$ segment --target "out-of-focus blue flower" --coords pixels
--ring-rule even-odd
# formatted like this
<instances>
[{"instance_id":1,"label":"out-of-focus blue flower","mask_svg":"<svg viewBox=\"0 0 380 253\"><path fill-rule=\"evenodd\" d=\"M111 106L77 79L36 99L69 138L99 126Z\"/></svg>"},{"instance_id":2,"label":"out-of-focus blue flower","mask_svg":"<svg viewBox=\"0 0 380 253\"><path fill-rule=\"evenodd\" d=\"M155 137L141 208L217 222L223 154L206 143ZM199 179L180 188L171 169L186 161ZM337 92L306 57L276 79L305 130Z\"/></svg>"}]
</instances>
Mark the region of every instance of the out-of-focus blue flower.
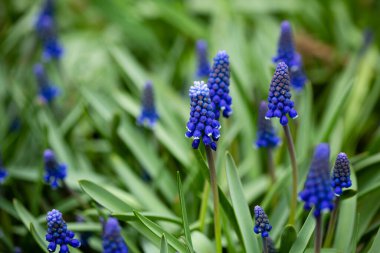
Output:
<instances>
[{"instance_id":1,"label":"out-of-focus blue flower","mask_svg":"<svg viewBox=\"0 0 380 253\"><path fill-rule=\"evenodd\" d=\"M35 24L35 28L36 32L40 39L43 45L43 57L48 60L52 58L55 59L59 59L63 53L63 49L58 40L57 29L54 18L54 0L45 0L45 1L40 11L37 19Z\"/></svg>"},{"instance_id":2,"label":"out-of-focus blue flower","mask_svg":"<svg viewBox=\"0 0 380 253\"><path fill-rule=\"evenodd\" d=\"M106 253L128 253L128 249L121 235L121 229L120 227L117 219L111 217L110 219L109 217L103 228L103 252Z\"/></svg>"},{"instance_id":3,"label":"out-of-focus blue flower","mask_svg":"<svg viewBox=\"0 0 380 253\"><path fill-rule=\"evenodd\" d=\"M36 64L34 67L34 72L37 82L39 89L39 98L42 103L51 103L59 94L59 88L51 84L45 72L44 68L42 64Z\"/></svg>"},{"instance_id":4,"label":"out-of-focus blue flower","mask_svg":"<svg viewBox=\"0 0 380 253\"><path fill-rule=\"evenodd\" d=\"M349 188L352 184L350 177L350 164L347 155L344 153L339 153L336 159L335 164L333 171L332 182L332 186L336 195L339 196L342 194L342 189L345 188Z\"/></svg>"},{"instance_id":5,"label":"out-of-focus blue flower","mask_svg":"<svg viewBox=\"0 0 380 253\"><path fill-rule=\"evenodd\" d=\"M266 148L273 148L279 145L280 139L277 135L274 129L270 120L266 120L265 117L267 109L267 104L264 100L260 104L258 116L258 126L257 137L256 146L259 148L263 147Z\"/></svg>"},{"instance_id":6,"label":"out-of-focus blue flower","mask_svg":"<svg viewBox=\"0 0 380 253\"><path fill-rule=\"evenodd\" d=\"M74 239L75 233L67 229L66 223L62 217L62 213L55 209L51 210L53 211L48 212L46 219L48 226L46 237L46 239L49 243L48 248L47 248L49 252L55 252L57 246L59 245L60 249L59 253L68 253L69 251L68 245L69 245L75 248L80 248L80 240Z\"/></svg>"},{"instance_id":7,"label":"out-of-focus blue flower","mask_svg":"<svg viewBox=\"0 0 380 253\"><path fill-rule=\"evenodd\" d=\"M289 87L290 81L289 76L288 69L287 65L283 62L279 62L277 65L276 70L272 79L270 86L268 98L268 110L266 114L265 118L268 119L275 117L279 118L282 125L287 125L288 123L287 114L291 118L295 118L299 116L294 108L294 103L291 99L291 95Z\"/></svg>"},{"instance_id":8,"label":"out-of-focus blue flower","mask_svg":"<svg viewBox=\"0 0 380 253\"><path fill-rule=\"evenodd\" d=\"M210 72L210 64L208 60L208 53L207 46L207 42L203 40L198 40L196 43L196 48L198 64L197 70L196 74L197 78L208 77Z\"/></svg>"},{"instance_id":9,"label":"out-of-focus blue flower","mask_svg":"<svg viewBox=\"0 0 380 253\"><path fill-rule=\"evenodd\" d=\"M56 159L55 155L53 151L48 149L49 150L45 150L44 155L44 162L45 172L44 179L46 183L50 184L53 189L56 189L59 185L58 180L63 181L65 178L67 174L67 168L66 164L58 163Z\"/></svg>"},{"instance_id":10,"label":"out-of-focus blue flower","mask_svg":"<svg viewBox=\"0 0 380 253\"><path fill-rule=\"evenodd\" d=\"M277 248L276 250L275 244L272 239L272 238L268 236L267 238L268 252L269 253L278 253Z\"/></svg>"},{"instance_id":11,"label":"out-of-focus blue flower","mask_svg":"<svg viewBox=\"0 0 380 253\"><path fill-rule=\"evenodd\" d=\"M231 107L232 103L232 99L229 94L230 74L229 58L228 54L224 51L219 51L214 59L214 63L210 72L208 82L208 86L211 100L213 104L215 116L216 119L219 119L221 109L223 112L223 116L227 118L233 113Z\"/></svg>"},{"instance_id":12,"label":"out-of-focus blue flower","mask_svg":"<svg viewBox=\"0 0 380 253\"><path fill-rule=\"evenodd\" d=\"M189 91L190 101L190 118L187 124L187 131L185 135L188 138L193 138L192 147L195 149L199 148L200 140L202 140L205 146L209 146L215 151L217 147L216 142L220 136L219 128L220 130L220 124L215 117L214 109L209 95L209 90L204 82L195 81L193 87L192 85Z\"/></svg>"},{"instance_id":13,"label":"out-of-focus blue flower","mask_svg":"<svg viewBox=\"0 0 380 253\"><path fill-rule=\"evenodd\" d=\"M1 154L0 155L0 183L3 183L8 175L8 171L3 167L3 164Z\"/></svg>"},{"instance_id":14,"label":"out-of-focus blue flower","mask_svg":"<svg viewBox=\"0 0 380 253\"><path fill-rule=\"evenodd\" d=\"M269 223L269 220L263 209L259 206L255 206L254 211L255 217L255 221L254 232L257 234L262 234L260 235L264 238L269 236L269 232L271 231L272 227Z\"/></svg>"},{"instance_id":15,"label":"out-of-focus blue flower","mask_svg":"<svg viewBox=\"0 0 380 253\"><path fill-rule=\"evenodd\" d=\"M334 202L334 194L332 190L331 184L330 171L329 159L330 153L329 145L325 143L320 143L315 149L313 158L308 175L306 181L304 185L304 189L299 194L300 199L305 202L304 207L307 211L314 207L314 216L319 217L322 211L332 211L334 207L333 200Z\"/></svg>"},{"instance_id":16,"label":"out-of-focus blue flower","mask_svg":"<svg viewBox=\"0 0 380 253\"><path fill-rule=\"evenodd\" d=\"M159 115L157 114L155 105L154 100L154 95L153 86L151 82L147 82L144 88L142 98L142 108L141 113L137 120L137 124L139 125L143 125L147 127L152 128L155 126L156 122L159 118Z\"/></svg>"},{"instance_id":17,"label":"out-of-focus blue flower","mask_svg":"<svg viewBox=\"0 0 380 253\"><path fill-rule=\"evenodd\" d=\"M277 55L273 59L273 63L278 63L282 61L286 63L289 68L290 76L290 80L293 87L297 90L301 90L304 86L307 80L306 76L303 70L302 58L300 54L296 52L293 40L293 36L291 26L288 21L283 21L281 24L281 30L280 37L278 43Z\"/></svg>"}]
</instances>

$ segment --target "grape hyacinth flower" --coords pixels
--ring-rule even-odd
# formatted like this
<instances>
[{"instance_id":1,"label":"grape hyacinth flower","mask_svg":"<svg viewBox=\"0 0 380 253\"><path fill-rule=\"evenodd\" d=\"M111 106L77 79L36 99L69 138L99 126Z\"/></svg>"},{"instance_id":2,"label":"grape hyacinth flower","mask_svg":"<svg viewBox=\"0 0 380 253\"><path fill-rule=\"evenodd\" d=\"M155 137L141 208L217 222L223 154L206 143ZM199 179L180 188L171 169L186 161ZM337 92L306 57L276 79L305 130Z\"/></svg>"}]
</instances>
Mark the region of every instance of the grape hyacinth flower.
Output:
<instances>
[{"instance_id":1,"label":"grape hyacinth flower","mask_svg":"<svg viewBox=\"0 0 380 253\"><path fill-rule=\"evenodd\" d=\"M102 235L103 243L102 241L103 248L103 252L106 253L128 253L128 249L121 235L121 229L120 227L117 219L110 217L104 225L103 230L103 237Z\"/></svg>"},{"instance_id":2,"label":"grape hyacinth flower","mask_svg":"<svg viewBox=\"0 0 380 253\"><path fill-rule=\"evenodd\" d=\"M254 211L255 217L255 221L254 232L257 234L261 234L262 237L265 238L269 236L269 232L271 231L272 227L269 223L269 222L268 218L263 209L259 206L255 206Z\"/></svg>"},{"instance_id":3,"label":"grape hyacinth flower","mask_svg":"<svg viewBox=\"0 0 380 253\"><path fill-rule=\"evenodd\" d=\"M52 58L55 59L60 59L63 53L63 49L58 40L57 29L54 17L54 0L45 0L45 1L41 9L35 24L35 30L43 45L43 58L48 60Z\"/></svg>"},{"instance_id":4,"label":"grape hyacinth flower","mask_svg":"<svg viewBox=\"0 0 380 253\"><path fill-rule=\"evenodd\" d=\"M0 153L0 184L3 183L8 175L8 171L3 167L3 163L2 158Z\"/></svg>"},{"instance_id":5,"label":"grape hyacinth flower","mask_svg":"<svg viewBox=\"0 0 380 253\"><path fill-rule=\"evenodd\" d=\"M273 63L278 63L282 61L288 65L290 73L290 82L295 89L299 91L303 88L307 80L306 76L303 70L302 58L300 54L296 52L293 40L293 36L291 26L288 21L283 21L281 24L281 30L280 37L278 43L277 55L273 59Z\"/></svg>"},{"instance_id":6,"label":"grape hyacinth flower","mask_svg":"<svg viewBox=\"0 0 380 253\"><path fill-rule=\"evenodd\" d=\"M339 196L343 193L342 189L345 188L349 188L352 184L350 177L350 164L347 155L344 153L339 153L336 159L334 169L333 168L332 184L333 190L334 188L335 195Z\"/></svg>"},{"instance_id":7,"label":"grape hyacinth flower","mask_svg":"<svg viewBox=\"0 0 380 253\"><path fill-rule=\"evenodd\" d=\"M298 117L297 111L294 108L294 103L291 99L291 95L289 87L290 82L288 70L288 66L283 62L278 62L274 75L272 79L269 91L268 100L268 110L266 114L265 118L268 119L275 117L279 118L281 125L285 126L288 124L288 120L287 115L293 119Z\"/></svg>"},{"instance_id":8,"label":"grape hyacinth flower","mask_svg":"<svg viewBox=\"0 0 380 253\"><path fill-rule=\"evenodd\" d=\"M148 81L145 85L143 92L141 101L142 105L142 109L140 115L137 120L137 124L139 125L143 125L147 127L152 128L155 126L156 122L159 118L159 115L157 114L155 105L154 100L154 94L152 82Z\"/></svg>"},{"instance_id":9,"label":"grape hyacinth flower","mask_svg":"<svg viewBox=\"0 0 380 253\"><path fill-rule=\"evenodd\" d=\"M69 251L68 245L69 245L75 248L79 248L81 244L79 240L74 239L75 233L67 229L67 225L65 221L64 221L62 217L62 213L55 209L47 213L46 219L48 226L46 237L46 239L49 243L47 248L49 252L55 252L57 246L59 245L60 249L59 253L68 253Z\"/></svg>"},{"instance_id":10,"label":"grape hyacinth flower","mask_svg":"<svg viewBox=\"0 0 380 253\"><path fill-rule=\"evenodd\" d=\"M45 172L44 179L46 183L50 184L53 189L56 189L59 185L58 180L62 181L65 179L67 172L67 168L66 164L60 163L57 162L55 155L53 151L48 149L49 150L45 150L44 155L44 162Z\"/></svg>"},{"instance_id":11,"label":"grape hyacinth flower","mask_svg":"<svg viewBox=\"0 0 380 253\"><path fill-rule=\"evenodd\" d=\"M205 146L209 146L215 151L217 147L216 142L220 136L219 128L221 127L218 121L215 117L214 109L210 99L209 90L204 82L195 81L193 86L191 86L189 91L190 101L190 118L187 124L187 131L185 135L188 138L193 138L192 146L194 149L198 149L201 139Z\"/></svg>"},{"instance_id":12,"label":"grape hyacinth flower","mask_svg":"<svg viewBox=\"0 0 380 253\"><path fill-rule=\"evenodd\" d=\"M59 89L55 86L51 84L45 72L44 68L42 64L36 64L34 67L34 72L37 82L39 89L39 100L43 103L51 103L59 94Z\"/></svg>"},{"instance_id":13,"label":"grape hyacinth flower","mask_svg":"<svg viewBox=\"0 0 380 253\"><path fill-rule=\"evenodd\" d=\"M331 187L330 170L329 160L330 152L329 144L323 143L318 145L315 149L313 158L308 175L306 181L304 185L304 190L299 193L300 199L305 202L304 207L306 210L310 210L313 206L315 208L313 213L315 217L320 217L322 211L332 211L334 208L333 200L334 202L334 195Z\"/></svg>"},{"instance_id":14,"label":"grape hyacinth flower","mask_svg":"<svg viewBox=\"0 0 380 253\"><path fill-rule=\"evenodd\" d=\"M196 43L196 48L198 64L197 70L196 74L197 78L208 77L210 72L210 64L208 60L208 53L207 46L207 42L203 40L198 40Z\"/></svg>"},{"instance_id":15,"label":"grape hyacinth flower","mask_svg":"<svg viewBox=\"0 0 380 253\"><path fill-rule=\"evenodd\" d=\"M263 100L260 104L258 116L258 126L257 137L256 146L259 148L273 148L279 145L280 140L275 131L271 122L271 121L265 119L265 115L267 110L267 103Z\"/></svg>"},{"instance_id":16,"label":"grape hyacinth flower","mask_svg":"<svg viewBox=\"0 0 380 253\"><path fill-rule=\"evenodd\" d=\"M210 91L210 97L214 107L215 119L219 120L221 109L223 112L223 117L228 118L232 113L231 104L232 106L232 99L229 94L230 74L229 58L228 54L224 51L219 51L214 59L214 63L209 75L208 84L207 84Z\"/></svg>"}]
</instances>

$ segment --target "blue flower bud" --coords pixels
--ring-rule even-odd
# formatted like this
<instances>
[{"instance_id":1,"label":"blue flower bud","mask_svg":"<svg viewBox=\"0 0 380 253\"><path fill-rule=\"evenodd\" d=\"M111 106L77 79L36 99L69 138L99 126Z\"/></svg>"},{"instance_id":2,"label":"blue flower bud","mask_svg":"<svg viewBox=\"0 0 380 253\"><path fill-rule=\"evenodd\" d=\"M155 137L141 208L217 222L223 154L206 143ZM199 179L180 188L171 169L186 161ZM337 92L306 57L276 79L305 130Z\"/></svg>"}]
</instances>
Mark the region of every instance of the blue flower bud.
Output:
<instances>
[{"instance_id":1,"label":"blue flower bud","mask_svg":"<svg viewBox=\"0 0 380 253\"><path fill-rule=\"evenodd\" d=\"M269 232L271 231L272 227L269 223L269 222L268 218L263 209L259 206L255 206L254 211L255 217L255 221L254 232L257 234L262 234L260 235L264 238L269 236Z\"/></svg>"},{"instance_id":2,"label":"blue flower bud","mask_svg":"<svg viewBox=\"0 0 380 253\"><path fill-rule=\"evenodd\" d=\"M34 72L37 82L39 89L39 98L42 103L51 103L59 94L59 89L55 86L51 84L44 70L44 68L42 64L36 64L34 67Z\"/></svg>"},{"instance_id":3,"label":"blue flower bud","mask_svg":"<svg viewBox=\"0 0 380 253\"><path fill-rule=\"evenodd\" d=\"M44 155L44 162L45 172L44 179L46 183L50 184L53 189L56 189L59 185L59 181L63 181L65 179L67 172L67 166L64 164L59 164L56 159L55 155L53 151L48 149L49 150L45 150Z\"/></svg>"},{"instance_id":4,"label":"blue flower bud","mask_svg":"<svg viewBox=\"0 0 380 253\"><path fill-rule=\"evenodd\" d=\"M185 135L188 138L193 138L192 147L195 149L199 148L200 140L202 140L205 146L209 146L215 151L217 147L216 142L220 136L220 131L219 133L220 126L219 122L215 118L214 108L210 98L209 91L206 84L202 80L201 82L195 81L193 87L192 85L189 91L190 101L190 116L189 120L187 124L187 131Z\"/></svg>"},{"instance_id":5,"label":"blue flower bud","mask_svg":"<svg viewBox=\"0 0 380 253\"><path fill-rule=\"evenodd\" d=\"M49 244L47 248L49 252L54 252L59 244L60 248L59 253L68 253L69 251L68 245L75 248L80 248L80 241L74 238L75 234L71 231L67 229L66 223L63 219L60 211L54 209L47 213L46 219L48 226L46 237L45 237Z\"/></svg>"},{"instance_id":6,"label":"blue flower bud","mask_svg":"<svg viewBox=\"0 0 380 253\"><path fill-rule=\"evenodd\" d=\"M103 252L106 253L128 253L128 249L121 235L121 229L117 220L118 219L112 218L108 218L108 219L103 228L103 237L102 235L103 243L102 241L103 248Z\"/></svg>"},{"instance_id":7,"label":"blue flower bud","mask_svg":"<svg viewBox=\"0 0 380 253\"><path fill-rule=\"evenodd\" d=\"M295 118L299 116L294 108L294 103L291 99L291 95L289 87L290 80L287 66L284 62L280 62L277 66L273 77L271 83L269 91L268 100L268 110L265 116L266 120L275 117L280 118L280 123L284 126L288 124L288 120L287 115L291 118Z\"/></svg>"},{"instance_id":8,"label":"blue flower bud","mask_svg":"<svg viewBox=\"0 0 380 253\"><path fill-rule=\"evenodd\" d=\"M215 119L219 119L220 115L220 111L223 111L223 116L227 118L233 113L231 107L232 103L232 99L229 94L230 76L229 55L224 51L219 51L215 57L213 66L209 75L208 84L209 91L211 100L213 104L215 116Z\"/></svg>"},{"instance_id":9,"label":"blue flower bud","mask_svg":"<svg viewBox=\"0 0 380 253\"><path fill-rule=\"evenodd\" d=\"M305 202L304 207L307 211L314 207L314 216L319 217L322 211L332 211L334 207L333 200L334 202L334 194L331 187L330 170L329 159L330 153L329 144L323 143L318 145L315 149L313 158L308 175L306 181L304 185L304 189L299 194L300 199Z\"/></svg>"},{"instance_id":10,"label":"blue flower bud","mask_svg":"<svg viewBox=\"0 0 380 253\"><path fill-rule=\"evenodd\" d=\"M342 189L345 188L349 188L352 184L350 177L350 164L347 155L344 153L339 153L336 159L332 177L332 186L336 195L339 196L343 193Z\"/></svg>"},{"instance_id":11,"label":"blue flower bud","mask_svg":"<svg viewBox=\"0 0 380 253\"><path fill-rule=\"evenodd\" d=\"M277 136L275 130L272 125L271 121L265 119L265 115L267 110L267 103L263 100L260 104L258 116L258 126L257 137L256 146L259 148L263 147L266 148L272 148L277 147L280 141L279 137Z\"/></svg>"},{"instance_id":12,"label":"blue flower bud","mask_svg":"<svg viewBox=\"0 0 380 253\"><path fill-rule=\"evenodd\" d=\"M198 65L196 74L197 78L208 77L210 72L210 64L208 60L208 53L207 46L207 42L202 40L198 40L196 43L196 48Z\"/></svg>"},{"instance_id":13,"label":"blue flower bud","mask_svg":"<svg viewBox=\"0 0 380 253\"><path fill-rule=\"evenodd\" d=\"M142 109L140 115L137 120L137 124L139 125L143 125L147 127L152 128L155 126L156 122L159 118L159 115L157 114L155 105L154 100L154 94L152 82L148 81L150 82L147 82L144 88L142 98L141 100L142 104Z\"/></svg>"}]
</instances>

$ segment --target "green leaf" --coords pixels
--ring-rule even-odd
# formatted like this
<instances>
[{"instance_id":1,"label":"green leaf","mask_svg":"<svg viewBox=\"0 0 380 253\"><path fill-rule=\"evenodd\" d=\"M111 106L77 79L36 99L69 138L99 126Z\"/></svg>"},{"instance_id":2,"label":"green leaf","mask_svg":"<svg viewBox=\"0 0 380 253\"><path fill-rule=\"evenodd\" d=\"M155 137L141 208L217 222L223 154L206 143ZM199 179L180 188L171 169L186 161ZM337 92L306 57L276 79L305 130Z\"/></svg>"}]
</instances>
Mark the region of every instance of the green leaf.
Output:
<instances>
[{"instance_id":1,"label":"green leaf","mask_svg":"<svg viewBox=\"0 0 380 253\"><path fill-rule=\"evenodd\" d=\"M279 252L282 253L288 253L290 249L295 241L297 237L297 233L293 225L287 225L284 229L281 236L281 243Z\"/></svg>"},{"instance_id":2,"label":"green leaf","mask_svg":"<svg viewBox=\"0 0 380 253\"><path fill-rule=\"evenodd\" d=\"M258 241L253 232L253 223L248 206L245 200L243 189L237 171L235 164L230 154L228 152L226 155L227 160L226 169L227 173L227 177L232 204L239 228L243 238L243 244L246 252L249 253L260 252Z\"/></svg>"},{"instance_id":3,"label":"green leaf","mask_svg":"<svg viewBox=\"0 0 380 253\"><path fill-rule=\"evenodd\" d=\"M315 222L314 217L312 211L311 211L308 216L301 229L296 240L291 248L289 252L292 253L297 253L304 252L312 235L315 228Z\"/></svg>"},{"instance_id":4,"label":"green leaf","mask_svg":"<svg viewBox=\"0 0 380 253\"><path fill-rule=\"evenodd\" d=\"M191 252L194 252L191 236L188 220L186 209L186 204L182 188L182 184L180 176L179 171L177 171L177 179L178 187L179 197L181 208L183 224L183 227L185 235L186 241L189 247Z\"/></svg>"},{"instance_id":5,"label":"green leaf","mask_svg":"<svg viewBox=\"0 0 380 253\"><path fill-rule=\"evenodd\" d=\"M379 228L376 235L371 247L368 252L369 253L376 253L380 252L380 228Z\"/></svg>"},{"instance_id":6,"label":"green leaf","mask_svg":"<svg viewBox=\"0 0 380 253\"><path fill-rule=\"evenodd\" d=\"M343 200L348 199L354 197L357 193L357 191L352 189L347 189L346 191L345 189L340 197L340 200Z\"/></svg>"},{"instance_id":7,"label":"green leaf","mask_svg":"<svg viewBox=\"0 0 380 253\"><path fill-rule=\"evenodd\" d=\"M161 238L161 246L160 253L168 253L168 248L167 241L164 233Z\"/></svg>"},{"instance_id":8,"label":"green leaf","mask_svg":"<svg viewBox=\"0 0 380 253\"><path fill-rule=\"evenodd\" d=\"M44 252L46 252L48 244L47 243L44 237L44 236L39 233L38 233L33 224L34 223L30 223L30 231L33 237L37 243Z\"/></svg>"},{"instance_id":9,"label":"green leaf","mask_svg":"<svg viewBox=\"0 0 380 253\"><path fill-rule=\"evenodd\" d=\"M140 214L148 218L153 221L164 221L182 225L182 219L172 215L171 216L167 215L159 214L152 212L140 212ZM127 221L133 221L137 220L137 218L134 214L133 212L128 212L126 213L112 213L112 217L113 216L121 220Z\"/></svg>"}]
</instances>

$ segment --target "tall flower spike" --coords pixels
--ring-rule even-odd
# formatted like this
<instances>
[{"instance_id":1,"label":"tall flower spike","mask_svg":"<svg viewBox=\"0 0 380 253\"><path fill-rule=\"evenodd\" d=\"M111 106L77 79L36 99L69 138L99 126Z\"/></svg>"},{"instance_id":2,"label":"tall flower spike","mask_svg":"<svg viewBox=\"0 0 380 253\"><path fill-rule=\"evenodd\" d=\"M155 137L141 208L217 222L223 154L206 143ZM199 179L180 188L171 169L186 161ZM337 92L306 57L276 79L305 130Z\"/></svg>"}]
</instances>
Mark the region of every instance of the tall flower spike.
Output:
<instances>
[{"instance_id":1,"label":"tall flower spike","mask_svg":"<svg viewBox=\"0 0 380 253\"><path fill-rule=\"evenodd\" d=\"M128 253L128 249L121 235L121 229L117 220L117 219L111 217L110 219L109 217L103 228L103 243L102 241L104 253Z\"/></svg>"},{"instance_id":2,"label":"tall flower spike","mask_svg":"<svg viewBox=\"0 0 380 253\"><path fill-rule=\"evenodd\" d=\"M220 130L220 124L215 117L214 109L209 95L209 90L204 82L195 81L193 86L191 86L189 91L190 101L190 118L187 124L187 131L185 135L188 138L193 138L192 147L195 149L199 148L200 140L202 140L205 146L209 146L215 151L217 147L216 142L220 136L219 128Z\"/></svg>"},{"instance_id":3,"label":"tall flower spike","mask_svg":"<svg viewBox=\"0 0 380 253\"><path fill-rule=\"evenodd\" d=\"M223 116L227 118L233 113L231 107L232 103L232 99L229 93L230 75L229 58L228 54L224 51L219 51L214 59L214 63L209 75L208 83L208 87L210 91L210 97L214 106L214 112L216 116L216 119L219 119L221 109L223 112Z\"/></svg>"},{"instance_id":4,"label":"tall flower spike","mask_svg":"<svg viewBox=\"0 0 380 253\"><path fill-rule=\"evenodd\" d=\"M50 184L53 189L56 189L59 185L58 181L61 180L62 182L65 178L67 173L67 168L66 164L59 164L56 159L55 155L53 151L48 149L49 150L45 150L44 155L44 160L45 172L44 179L46 183Z\"/></svg>"},{"instance_id":5,"label":"tall flower spike","mask_svg":"<svg viewBox=\"0 0 380 253\"><path fill-rule=\"evenodd\" d=\"M79 240L74 239L75 233L67 229L66 223L62 217L62 213L55 209L47 213L46 222L47 220L48 227L46 237L46 241L50 242L47 248L49 252L55 252L58 245L61 247L59 253L68 253L69 251L68 245L69 245L75 248L79 248L81 244Z\"/></svg>"},{"instance_id":6,"label":"tall flower spike","mask_svg":"<svg viewBox=\"0 0 380 253\"><path fill-rule=\"evenodd\" d=\"M332 182L332 186L336 195L339 196L342 194L342 189L345 188L349 188L352 184L350 177L350 166L348 158L346 154L344 153L339 153L336 159L335 164L333 171Z\"/></svg>"},{"instance_id":7,"label":"tall flower spike","mask_svg":"<svg viewBox=\"0 0 380 253\"><path fill-rule=\"evenodd\" d=\"M203 40L198 40L196 43L196 48L198 64L197 70L196 74L197 78L208 77L210 72L210 64L208 60L207 42Z\"/></svg>"},{"instance_id":8,"label":"tall flower spike","mask_svg":"<svg viewBox=\"0 0 380 253\"><path fill-rule=\"evenodd\" d=\"M271 231L272 227L269 223L269 220L263 209L259 206L255 206L254 211L255 217L255 221L254 232L257 234L262 234L260 235L264 238L269 236L269 232Z\"/></svg>"},{"instance_id":9,"label":"tall flower spike","mask_svg":"<svg viewBox=\"0 0 380 253\"><path fill-rule=\"evenodd\" d=\"M310 210L313 206L315 208L314 213L314 217L319 217L322 211L332 211L334 207L333 200L334 202L334 194L331 187L330 170L329 159L330 153L329 144L323 143L318 145L315 149L313 158L308 175L306 181L304 185L304 189L299 194L300 199L305 202L304 207L306 210Z\"/></svg>"},{"instance_id":10,"label":"tall flower spike","mask_svg":"<svg viewBox=\"0 0 380 253\"><path fill-rule=\"evenodd\" d=\"M51 84L50 83L46 74L44 68L42 64L36 64L34 67L34 72L37 82L39 89L39 98L42 103L51 103L59 94L59 89L55 86Z\"/></svg>"},{"instance_id":11,"label":"tall flower spike","mask_svg":"<svg viewBox=\"0 0 380 253\"><path fill-rule=\"evenodd\" d=\"M46 0L42 7L38 16L37 20L35 24L35 28L36 32L40 39L43 45L43 57L48 60L52 58L58 59L62 56L63 50L58 40L57 29L54 18L54 0Z\"/></svg>"},{"instance_id":12,"label":"tall flower spike","mask_svg":"<svg viewBox=\"0 0 380 253\"><path fill-rule=\"evenodd\" d=\"M289 87L290 80L287 65L283 62L279 62L277 66L273 77L270 86L268 98L268 110L265 116L266 120L275 117L279 118L282 125L287 125L288 123L287 114L291 118L295 118L299 116L294 108L294 103L291 99L291 95Z\"/></svg>"},{"instance_id":13,"label":"tall flower spike","mask_svg":"<svg viewBox=\"0 0 380 253\"><path fill-rule=\"evenodd\" d=\"M280 37L278 43L277 55L273 59L273 63L278 63L282 61L288 65L290 73L290 81L293 87L297 90L301 90L304 86L307 80L305 73L304 75L302 59L300 54L296 52L294 44L293 39L292 29L290 23L287 21L283 21L281 24L281 30Z\"/></svg>"},{"instance_id":14,"label":"tall flower spike","mask_svg":"<svg viewBox=\"0 0 380 253\"><path fill-rule=\"evenodd\" d=\"M275 130L272 125L271 121L265 119L265 115L267 110L267 103L263 100L260 104L258 118L258 126L257 137L256 146L259 148L263 147L266 148L272 148L277 147L280 141L279 137L277 136Z\"/></svg>"},{"instance_id":15,"label":"tall flower spike","mask_svg":"<svg viewBox=\"0 0 380 253\"><path fill-rule=\"evenodd\" d=\"M154 94L152 82L148 81L150 82L147 82L144 88L141 102L142 104L142 109L140 115L137 120L137 124L139 125L143 125L147 127L152 128L155 126L156 122L159 118L159 115L157 114L155 105L154 100Z\"/></svg>"}]
</instances>

